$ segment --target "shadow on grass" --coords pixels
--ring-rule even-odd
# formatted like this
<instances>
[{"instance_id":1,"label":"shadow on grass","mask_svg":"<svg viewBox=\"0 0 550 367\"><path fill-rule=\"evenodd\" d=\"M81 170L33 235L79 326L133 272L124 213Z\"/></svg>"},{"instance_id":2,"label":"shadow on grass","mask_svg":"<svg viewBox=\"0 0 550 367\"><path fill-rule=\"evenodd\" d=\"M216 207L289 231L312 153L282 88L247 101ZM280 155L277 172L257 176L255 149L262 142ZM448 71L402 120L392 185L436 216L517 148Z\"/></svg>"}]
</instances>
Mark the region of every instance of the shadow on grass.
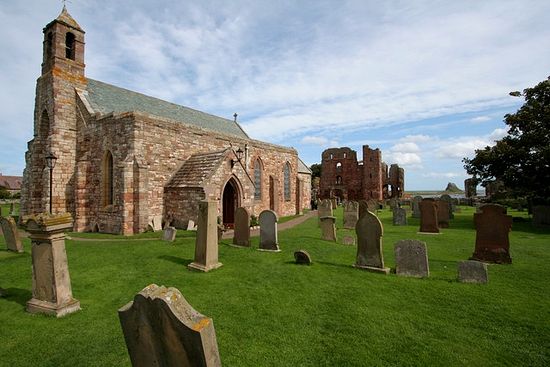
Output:
<instances>
[{"instance_id":1,"label":"shadow on grass","mask_svg":"<svg viewBox=\"0 0 550 367\"><path fill-rule=\"evenodd\" d=\"M351 261L350 264L342 264L334 263L323 261L313 261L313 263L329 266L340 268L344 268L348 269L353 268Z\"/></svg>"},{"instance_id":2,"label":"shadow on grass","mask_svg":"<svg viewBox=\"0 0 550 367\"><path fill-rule=\"evenodd\" d=\"M183 265L186 266L193 262L193 260L188 259L184 259L179 257L168 255L160 255L162 256L158 256L158 258L164 260L172 262L179 265Z\"/></svg>"},{"instance_id":3,"label":"shadow on grass","mask_svg":"<svg viewBox=\"0 0 550 367\"><path fill-rule=\"evenodd\" d=\"M15 302L25 307L27 302L32 298L32 293L29 289L12 288L2 289L2 296L0 299L5 299L9 301Z\"/></svg>"}]
</instances>

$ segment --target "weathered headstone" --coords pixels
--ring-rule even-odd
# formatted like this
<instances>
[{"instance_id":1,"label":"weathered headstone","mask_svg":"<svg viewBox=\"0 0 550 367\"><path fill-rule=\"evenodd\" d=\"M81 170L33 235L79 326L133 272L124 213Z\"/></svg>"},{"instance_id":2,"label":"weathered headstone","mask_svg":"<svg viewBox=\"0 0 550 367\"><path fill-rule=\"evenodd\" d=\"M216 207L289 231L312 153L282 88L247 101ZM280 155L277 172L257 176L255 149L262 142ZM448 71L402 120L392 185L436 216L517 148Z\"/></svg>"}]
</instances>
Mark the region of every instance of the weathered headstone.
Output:
<instances>
[{"instance_id":1,"label":"weathered headstone","mask_svg":"<svg viewBox=\"0 0 550 367\"><path fill-rule=\"evenodd\" d=\"M7 250L17 252L24 252L15 220L11 217L0 217L0 223L5 241L7 246Z\"/></svg>"},{"instance_id":2,"label":"weathered headstone","mask_svg":"<svg viewBox=\"0 0 550 367\"><path fill-rule=\"evenodd\" d=\"M163 232L163 240L173 242L175 239L177 231L176 228L172 227L173 226L169 226L165 228Z\"/></svg>"},{"instance_id":3,"label":"weathered headstone","mask_svg":"<svg viewBox=\"0 0 550 367\"><path fill-rule=\"evenodd\" d=\"M391 210L392 210L399 207L399 200L396 198L390 198L392 199L388 200L388 204Z\"/></svg>"},{"instance_id":4,"label":"weathered headstone","mask_svg":"<svg viewBox=\"0 0 550 367\"><path fill-rule=\"evenodd\" d=\"M355 238L352 236L343 236L342 240L342 244L347 245L355 245Z\"/></svg>"},{"instance_id":5,"label":"weathered headstone","mask_svg":"<svg viewBox=\"0 0 550 367\"><path fill-rule=\"evenodd\" d=\"M312 262L310 254L307 251L303 250L299 250L295 252L294 251L294 256L296 264L312 265L311 264Z\"/></svg>"},{"instance_id":6,"label":"weathered headstone","mask_svg":"<svg viewBox=\"0 0 550 367\"><path fill-rule=\"evenodd\" d=\"M421 214L420 221L420 228L419 232L430 233L439 233L438 219L437 214L437 207L434 199L428 198L424 198L419 204Z\"/></svg>"},{"instance_id":7,"label":"weathered headstone","mask_svg":"<svg viewBox=\"0 0 550 367\"><path fill-rule=\"evenodd\" d=\"M343 220L344 224L344 228L349 229L354 229L358 219L359 219L359 206L358 202L354 201L347 201L344 205L344 215Z\"/></svg>"},{"instance_id":8,"label":"weathered headstone","mask_svg":"<svg viewBox=\"0 0 550 367\"><path fill-rule=\"evenodd\" d=\"M449 204L447 201L441 200L437 200L436 202L438 225L441 228L449 228Z\"/></svg>"},{"instance_id":9,"label":"weathered headstone","mask_svg":"<svg viewBox=\"0 0 550 367\"><path fill-rule=\"evenodd\" d=\"M539 226L541 227L550 226L550 206L538 205L534 206L533 205L532 213L533 217L532 222L534 226Z\"/></svg>"},{"instance_id":10,"label":"weathered headstone","mask_svg":"<svg viewBox=\"0 0 550 367\"><path fill-rule=\"evenodd\" d=\"M190 219L189 221L188 219L187 230L188 231L195 231L197 230L197 226L196 226L194 221Z\"/></svg>"},{"instance_id":11,"label":"weathered headstone","mask_svg":"<svg viewBox=\"0 0 550 367\"><path fill-rule=\"evenodd\" d=\"M260 242L259 249L265 251L273 251L277 252L280 251L278 244L278 234L277 225L278 219L277 214L273 211L269 210L265 210L260 213L259 217L260 231Z\"/></svg>"},{"instance_id":12,"label":"weathered headstone","mask_svg":"<svg viewBox=\"0 0 550 367\"><path fill-rule=\"evenodd\" d=\"M477 261L471 261L463 261L459 262L458 267L458 278L459 282L472 283L488 283L488 275L487 264Z\"/></svg>"},{"instance_id":13,"label":"weathered headstone","mask_svg":"<svg viewBox=\"0 0 550 367\"><path fill-rule=\"evenodd\" d=\"M384 267L384 264L382 248L382 243L383 229L382 224L373 212L368 211L357 223L356 227L357 241L358 245L355 267L379 273L388 274L390 269Z\"/></svg>"},{"instance_id":14,"label":"weathered headstone","mask_svg":"<svg viewBox=\"0 0 550 367\"><path fill-rule=\"evenodd\" d=\"M337 207L338 203L336 198L331 198L333 199L329 199L331 200L332 208L334 211Z\"/></svg>"},{"instance_id":15,"label":"weathered headstone","mask_svg":"<svg viewBox=\"0 0 550 367\"><path fill-rule=\"evenodd\" d=\"M415 218L420 218L421 216L419 204L421 202L422 198L421 196L414 196L411 202L412 210L412 217Z\"/></svg>"},{"instance_id":16,"label":"weathered headstone","mask_svg":"<svg viewBox=\"0 0 550 367\"><path fill-rule=\"evenodd\" d=\"M396 207L398 208L393 209L393 225L397 225L401 226L403 225L407 225L407 219L406 210L403 208Z\"/></svg>"},{"instance_id":17,"label":"weathered headstone","mask_svg":"<svg viewBox=\"0 0 550 367\"><path fill-rule=\"evenodd\" d=\"M321 236L322 239L328 241L332 241L336 242L336 231L335 224L336 218L332 216L329 216L320 218Z\"/></svg>"},{"instance_id":18,"label":"weathered headstone","mask_svg":"<svg viewBox=\"0 0 550 367\"><path fill-rule=\"evenodd\" d=\"M204 200L204 201L199 202L199 209L198 224L195 246L195 257L193 262L188 265L189 268L206 272L218 268L223 265L218 260L218 240L217 209L217 202L215 201Z\"/></svg>"},{"instance_id":19,"label":"weathered headstone","mask_svg":"<svg viewBox=\"0 0 550 367\"><path fill-rule=\"evenodd\" d=\"M119 317L130 358L133 367L163 366L168 367L183 366L190 367L199 366L217 367L221 366L213 320L197 312L185 299L178 289L151 284L136 295L133 300L118 310Z\"/></svg>"},{"instance_id":20,"label":"weathered headstone","mask_svg":"<svg viewBox=\"0 0 550 367\"><path fill-rule=\"evenodd\" d=\"M396 274L398 275L414 277L429 277L429 267L426 243L416 240L401 240L396 243L394 248L396 267Z\"/></svg>"},{"instance_id":21,"label":"weathered headstone","mask_svg":"<svg viewBox=\"0 0 550 367\"><path fill-rule=\"evenodd\" d=\"M27 217L23 220L29 233L32 244L32 266L33 286L32 299L27 302L27 311L31 313L44 313L60 317L80 310L80 301L73 299L65 245L65 236L63 232L73 228L72 218L69 213L55 215L45 214Z\"/></svg>"},{"instance_id":22,"label":"weathered headstone","mask_svg":"<svg viewBox=\"0 0 550 367\"><path fill-rule=\"evenodd\" d=\"M148 225L152 231L158 231L162 230L162 216L153 216L150 220Z\"/></svg>"},{"instance_id":23,"label":"weathered headstone","mask_svg":"<svg viewBox=\"0 0 550 367\"><path fill-rule=\"evenodd\" d=\"M318 206L318 216L319 218L327 216L333 216L333 210L332 201L329 199L323 199L325 200L321 200Z\"/></svg>"},{"instance_id":24,"label":"weathered headstone","mask_svg":"<svg viewBox=\"0 0 550 367\"><path fill-rule=\"evenodd\" d=\"M512 225L512 217L506 214L506 208L500 205L492 204L488 204L480 207L481 213L474 213L474 222L476 229L476 241L474 254L472 255L471 260L475 260L498 263L512 263L509 253L509 235Z\"/></svg>"},{"instance_id":25,"label":"weathered headstone","mask_svg":"<svg viewBox=\"0 0 550 367\"><path fill-rule=\"evenodd\" d=\"M443 194L440 198L440 201L444 201L448 203L448 207L447 205L448 211L448 218L450 219L454 219L454 213L453 215L454 207L454 201L451 197L451 196L447 194Z\"/></svg>"},{"instance_id":26,"label":"weathered headstone","mask_svg":"<svg viewBox=\"0 0 550 367\"><path fill-rule=\"evenodd\" d=\"M365 200L360 200L358 203L358 219L359 219L364 215L365 215L368 210L375 212L374 211L376 210L370 210L368 202Z\"/></svg>"},{"instance_id":27,"label":"weathered headstone","mask_svg":"<svg viewBox=\"0 0 550 367\"><path fill-rule=\"evenodd\" d=\"M250 215L247 209L243 207L239 207L235 212L234 235L233 240L233 244L237 246L250 247Z\"/></svg>"},{"instance_id":28,"label":"weathered headstone","mask_svg":"<svg viewBox=\"0 0 550 367\"><path fill-rule=\"evenodd\" d=\"M366 209L371 212L376 213L376 211L380 209L380 203L376 200L372 199L368 199L370 200L366 201Z\"/></svg>"}]
</instances>

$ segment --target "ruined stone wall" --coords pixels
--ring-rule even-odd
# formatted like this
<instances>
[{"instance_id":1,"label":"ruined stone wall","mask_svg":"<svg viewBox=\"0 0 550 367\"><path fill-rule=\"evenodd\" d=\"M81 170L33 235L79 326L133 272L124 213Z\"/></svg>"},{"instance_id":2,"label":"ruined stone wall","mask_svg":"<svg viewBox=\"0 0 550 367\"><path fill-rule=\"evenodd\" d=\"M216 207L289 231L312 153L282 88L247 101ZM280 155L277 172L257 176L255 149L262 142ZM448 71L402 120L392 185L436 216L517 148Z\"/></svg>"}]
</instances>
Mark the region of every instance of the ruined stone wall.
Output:
<instances>
[{"instance_id":1,"label":"ruined stone wall","mask_svg":"<svg viewBox=\"0 0 550 367\"><path fill-rule=\"evenodd\" d=\"M322 154L320 189L320 199L334 197L339 189L344 194L342 199L347 200L359 200L361 197L362 174L358 166L356 152L349 148L345 147L341 148L333 148L325 150Z\"/></svg>"},{"instance_id":2,"label":"ruined stone wall","mask_svg":"<svg viewBox=\"0 0 550 367\"><path fill-rule=\"evenodd\" d=\"M382 160L381 151L378 149L370 149L368 145L364 145L363 148L363 170L364 174L363 179L363 196L367 201L368 199L383 200L383 187L384 173L382 170Z\"/></svg>"}]
</instances>

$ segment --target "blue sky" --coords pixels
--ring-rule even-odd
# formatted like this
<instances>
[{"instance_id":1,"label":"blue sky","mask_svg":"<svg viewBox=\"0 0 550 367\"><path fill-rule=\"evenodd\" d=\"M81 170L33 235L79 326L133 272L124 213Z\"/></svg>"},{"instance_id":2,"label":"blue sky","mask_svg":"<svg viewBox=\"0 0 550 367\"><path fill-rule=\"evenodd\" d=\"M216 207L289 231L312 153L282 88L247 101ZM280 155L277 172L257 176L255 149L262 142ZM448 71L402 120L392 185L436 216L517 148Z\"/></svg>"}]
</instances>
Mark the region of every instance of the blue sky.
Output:
<instances>
[{"instance_id":1,"label":"blue sky","mask_svg":"<svg viewBox=\"0 0 550 367\"><path fill-rule=\"evenodd\" d=\"M460 160L505 135L504 114L513 112L521 105L522 99L510 97L508 92L532 86L550 76L550 2L546 1L268 1L134 1L72 0L66 7L86 32L86 73L89 77L228 118L238 112L239 121L251 137L296 148L306 164L319 163L322 150L330 147L347 146L360 151L363 144L380 148L386 163L398 163L405 168L406 190L443 189L449 181L462 185L466 175ZM26 143L32 136L35 81L39 75L42 53L42 28L59 14L63 3L55 0L0 1L0 29L4 35L0 40L0 129L0 172L9 175L22 175Z\"/></svg>"}]
</instances>

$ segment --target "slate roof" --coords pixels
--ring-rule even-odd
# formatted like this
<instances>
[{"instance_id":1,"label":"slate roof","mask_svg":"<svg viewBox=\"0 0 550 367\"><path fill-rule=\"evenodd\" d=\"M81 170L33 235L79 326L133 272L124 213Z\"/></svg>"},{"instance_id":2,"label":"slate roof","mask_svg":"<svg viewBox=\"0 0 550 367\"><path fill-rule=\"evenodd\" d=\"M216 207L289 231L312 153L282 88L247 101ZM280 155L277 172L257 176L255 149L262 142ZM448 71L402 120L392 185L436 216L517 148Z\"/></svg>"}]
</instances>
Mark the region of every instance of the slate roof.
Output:
<instances>
[{"instance_id":1,"label":"slate roof","mask_svg":"<svg viewBox=\"0 0 550 367\"><path fill-rule=\"evenodd\" d=\"M64 5L62 10L58 17L53 21L53 22L57 21L63 23L68 26L81 31L84 32L80 26L72 17L68 12L65 6L66 5ZM45 27L46 29L51 23L51 22Z\"/></svg>"},{"instance_id":2,"label":"slate roof","mask_svg":"<svg viewBox=\"0 0 550 367\"><path fill-rule=\"evenodd\" d=\"M216 152L192 155L178 170L166 186L167 187L202 187L204 181L210 177L223 161L227 153L228 149Z\"/></svg>"},{"instance_id":3,"label":"slate roof","mask_svg":"<svg viewBox=\"0 0 550 367\"><path fill-rule=\"evenodd\" d=\"M88 95L87 99L94 111L102 114L131 112L136 111L156 116L173 120L190 125L220 133L235 136L246 139L250 139L244 131L235 121L216 116L162 100L105 83L88 78L88 84L87 89Z\"/></svg>"},{"instance_id":4,"label":"slate roof","mask_svg":"<svg viewBox=\"0 0 550 367\"><path fill-rule=\"evenodd\" d=\"M6 176L0 175L0 187L3 187L9 190L19 190L21 189L22 181L23 178L19 176Z\"/></svg>"},{"instance_id":5,"label":"slate roof","mask_svg":"<svg viewBox=\"0 0 550 367\"><path fill-rule=\"evenodd\" d=\"M301 173L312 174L312 172L298 156L298 173Z\"/></svg>"}]
</instances>

